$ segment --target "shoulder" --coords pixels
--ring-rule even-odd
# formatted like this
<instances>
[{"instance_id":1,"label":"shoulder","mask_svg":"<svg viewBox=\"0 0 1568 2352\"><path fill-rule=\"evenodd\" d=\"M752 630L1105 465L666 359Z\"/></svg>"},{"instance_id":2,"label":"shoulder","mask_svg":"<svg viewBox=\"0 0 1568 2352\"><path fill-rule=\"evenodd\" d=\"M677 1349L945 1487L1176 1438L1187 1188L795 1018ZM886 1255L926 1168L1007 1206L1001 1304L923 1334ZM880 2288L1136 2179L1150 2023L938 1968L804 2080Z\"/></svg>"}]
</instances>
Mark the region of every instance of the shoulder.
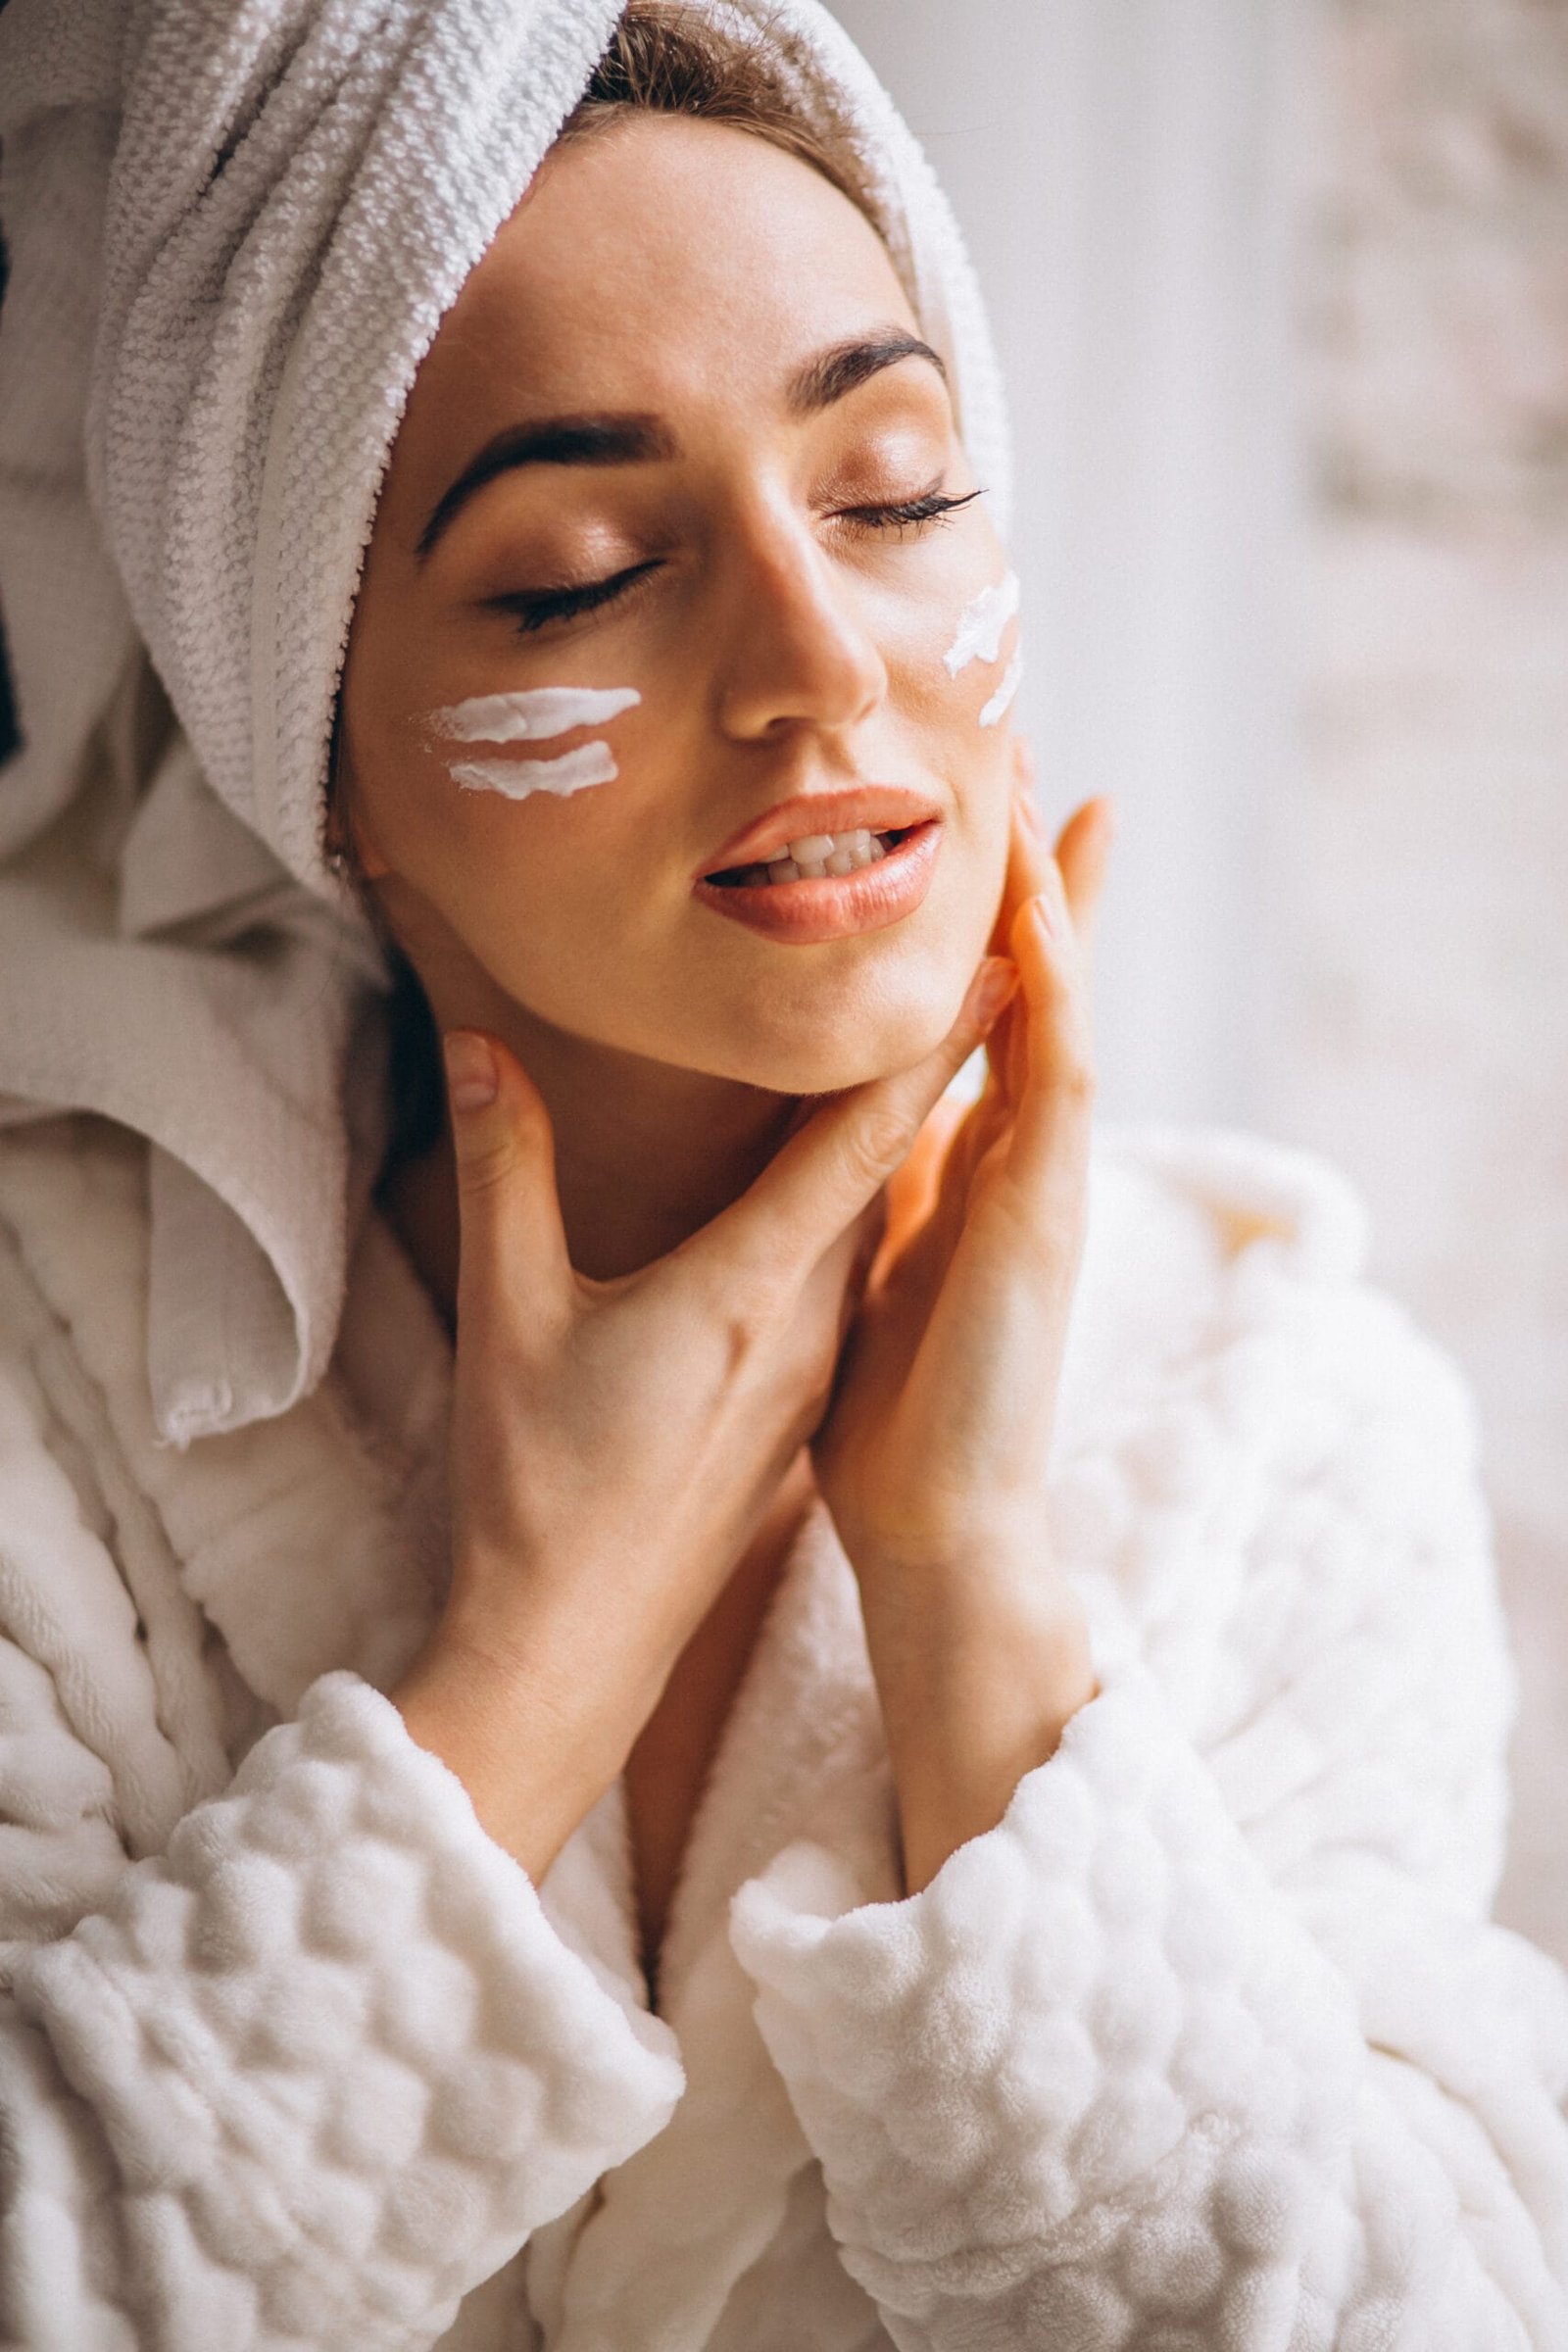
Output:
<instances>
[{"instance_id":1,"label":"shoulder","mask_svg":"<svg viewBox=\"0 0 1568 2352\"><path fill-rule=\"evenodd\" d=\"M1121 1123L1097 1130L1092 1171L1089 1243L1086 1251L1124 1265L1134 1260L1146 1276L1158 1273L1172 1293L1181 1282L1196 1303L1228 1285L1245 1259L1253 1280L1261 1267L1293 1287L1332 1290L1354 1284L1365 1272L1371 1238L1370 1213L1351 1180L1324 1154L1251 1131L1206 1124Z\"/></svg>"},{"instance_id":2,"label":"shoulder","mask_svg":"<svg viewBox=\"0 0 1568 2352\"><path fill-rule=\"evenodd\" d=\"M1082 1285L1064 1366L1053 1513L1058 1535L1139 1620L1161 1623L1196 1688L1200 1660L1227 1648L1299 1658L1332 1646L1332 1626L1352 1616L1407 1624L1433 1610L1472 1626L1478 1656L1501 1657L1479 1412L1470 1380L1448 1348L1368 1273L1369 1212L1352 1183L1324 1156L1228 1129L1108 1129L1101 1141ZM1264 1639L1261 1618L1289 1632Z\"/></svg>"},{"instance_id":3,"label":"shoulder","mask_svg":"<svg viewBox=\"0 0 1568 2352\"><path fill-rule=\"evenodd\" d=\"M0 1361L19 1366L51 1367L57 1380L68 1363L89 1371L95 1386L136 1377L144 1357L148 1234L145 1143L125 1130L87 1114L71 1114L0 1130Z\"/></svg>"},{"instance_id":4,"label":"shoulder","mask_svg":"<svg viewBox=\"0 0 1568 2352\"><path fill-rule=\"evenodd\" d=\"M1330 1158L1317 1152L1253 1131L1213 1124L1124 1123L1104 1125L1097 1139L1098 1167L1113 1210L1136 1199L1148 1218L1160 1220L1168 1233L1183 1229L1201 1234L1217 1263L1229 1263L1255 1243L1263 1243L1302 1280L1331 1283L1350 1281L1364 1270L1371 1240L1370 1211L1355 1185Z\"/></svg>"},{"instance_id":5,"label":"shoulder","mask_svg":"<svg viewBox=\"0 0 1568 2352\"><path fill-rule=\"evenodd\" d=\"M1333 1395L1355 1413L1391 1407L1405 1424L1420 1423L1471 1458L1479 1442L1471 1384L1449 1350L1369 1271L1373 1220L1362 1193L1330 1156L1261 1134L1218 1125L1107 1125L1098 1137L1084 1262L1085 1321L1115 1325L1123 1342L1183 1369L1257 1429L1300 1409L1308 1394Z\"/></svg>"},{"instance_id":6,"label":"shoulder","mask_svg":"<svg viewBox=\"0 0 1568 2352\"><path fill-rule=\"evenodd\" d=\"M118 1124L91 1114L74 1112L0 1127L0 1221L30 1265L40 1272L64 1259L120 1250L128 1275L139 1271L137 1242L144 1257L147 1218L146 1141Z\"/></svg>"},{"instance_id":7,"label":"shoulder","mask_svg":"<svg viewBox=\"0 0 1568 2352\"><path fill-rule=\"evenodd\" d=\"M1503 1753L1518 1700L1498 1580L1478 1405L1470 1379L1451 1351L1369 1273L1369 1210L1348 1177L1322 1155L1230 1129L1110 1129L1101 1143L1100 1231L1085 1250L1089 1345L1108 1326L1136 1336L1107 1358L1094 1412L1073 1427L1054 1486L1053 1529L1102 1601L1107 1637L1152 1665L1184 1726L1219 1771L1244 1819L1298 1757L1304 1786L1335 1768L1363 1775L1388 1825L1419 1782L1445 1791L1448 1869L1468 1889L1493 1884L1498 1864Z\"/></svg>"},{"instance_id":8,"label":"shoulder","mask_svg":"<svg viewBox=\"0 0 1568 2352\"><path fill-rule=\"evenodd\" d=\"M0 1131L0 1374L25 1402L37 1445L64 1466L83 1496L82 1510L90 1521L101 1511L103 1492L128 1486L145 1494L136 1457L152 1453L147 1366L149 1269L148 1147L144 1139L94 1114L73 1113ZM15 1431L8 1476L18 1472L19 1440Z\"/></svg>"},{"instance_id":9,"label":"shoulder","mask_svg":"<svg viewBox=\"0 0 1568 2352\"><path fill-rule=\"evenodd\" d=\"M5 1833L24 1877L36 1852L50 1853L30 1890L8 1889L7 1933L30 1905L71 1907L75 1840L99 1860L105 1822L131 1854L152 1851L200 1787L217 1786L224 1765L220 1735L200 1690L196 1618L165 1574L164 1547L115 1420L115 1405L138 1365L145 1227L140 1165L144 1147L101 1122L72 1116L0 1133L0 1666L7 1721L5 1808L18 1813Z\"/></svg>"},{"instance_id":10,"label":"shoulder","mask_svg":"<svg viewBox=\"0 0 1568 2352\"><path fill-rule=\"evenodd\" d=\"M180 1622L181 1673L203 1636L195 1611L217 1632L248 1692L285 1713L318 1673L346 1665L384 1689L426 1633L438 1567L438 1526L419 1480L441 1469L435 1407L425 1404L407 1313L374 1316L359 1354L384 1353L383 1385L398 1392L400 1418L392 1439L366 1416L342 1366L335 1362L314 1391L278 1414L179 1446L161 1440L154 1418L148 1364L152 1211L145 1142L101 1120L74 1116L0 1133L0 1407L12 1425L0 1434L0 1528L29 1524L35 1489L59 1487L61 1527L55 1546L33 1545L45 1578L73 1509L108 1558L132 1576L135 1550ZM385 1288L386 1268L379 1258L368 1268L370 1290Z\"/></svg>"},{"instance_id":11,"label":"shoulder","mask_svg":"<svg viewBox=\"0 0 1568 2352\"><path fill-rule=\"evenodd\" d=\"M1138 1618L1200 1716L1208 1684L1216 1703L1324 1671L1329 1717L1347 1702L1347 1642L1378 1662L1362 1679L1382 1693L1440 1639L1458 1645L1479 1707L1494 1730L1511 1703L1478 1407L1471 1382L1452 1352L1368 1272L1369 1211L1348 1178L1322 1155L1231 1130L1149 1128L1108 1131L1101 1146L1100 1229L1085 1250L1084 1343L1101 1384L1066 1437L1055 1492L1058 1530Z\"/></svg>"}]
</instances>

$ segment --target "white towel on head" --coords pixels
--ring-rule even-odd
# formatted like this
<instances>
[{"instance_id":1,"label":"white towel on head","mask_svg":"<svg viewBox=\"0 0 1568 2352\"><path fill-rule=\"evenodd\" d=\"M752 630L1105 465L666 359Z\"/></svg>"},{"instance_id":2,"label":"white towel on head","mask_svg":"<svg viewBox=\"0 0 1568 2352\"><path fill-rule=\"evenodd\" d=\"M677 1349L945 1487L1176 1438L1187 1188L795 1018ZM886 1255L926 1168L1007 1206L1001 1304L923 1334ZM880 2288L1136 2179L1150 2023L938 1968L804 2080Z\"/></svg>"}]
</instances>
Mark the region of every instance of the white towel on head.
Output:
<instances>
[{"instance_id":1,"label":"white towel on head","mask_svg":"<svg viewBox=\"0 0 1568 2352\"><path fill-rule=\"evenodd\" d=\"M379 952L350 895L321 859L322 791L339 670L379 481L416 368L465 279L517 202L610 38L621 0L12 0L0 22L0 217L13 270L0 327L0 589L24 741L0 776L0 1117L76 1106L112 1115L154 1141L151 1370L160 1428L177 1442L283 1410L319 1378L333 1348L352 1226L380 1149ZM853 137L916 316L952 369L966 445L1004 520L1008 457L1000 386L978 292L948 206L918 149L847 35L814 0L704 0L703 12L763 40L808 111Z\"/></svg>"}]
</instances>

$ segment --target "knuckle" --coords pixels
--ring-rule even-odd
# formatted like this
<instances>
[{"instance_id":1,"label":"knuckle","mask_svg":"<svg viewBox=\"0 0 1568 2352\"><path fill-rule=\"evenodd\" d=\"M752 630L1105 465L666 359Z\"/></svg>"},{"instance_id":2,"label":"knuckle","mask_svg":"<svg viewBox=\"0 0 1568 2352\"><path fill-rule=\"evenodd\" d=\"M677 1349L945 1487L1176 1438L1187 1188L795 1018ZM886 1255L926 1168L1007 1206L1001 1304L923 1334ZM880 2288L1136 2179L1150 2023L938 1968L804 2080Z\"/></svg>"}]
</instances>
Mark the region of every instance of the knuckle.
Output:
<instances>
[{"instance_id":1,"label":"knuckle","mask_svg":"<svg viewBox=\"0 0 1568 2352\"><path fill-rule=\"evenodd\" d=\"M511 1184L525 1165L535 1161L546 1139L542 1118L533 1105L521 1104L488 1123L480 1134L470 1130L464 1139L459 1152L460 1183L466 1192L477 1196L492 1194Z\"/></svg>"},{"instance_id":2,"label":"knuckle","mask_svg":"<svg viewBox=\"0 0 1568 2352\"><path fill-rule=\"evenodd\" d=\"M913 1141L913 1130L906 1116L890 1106L869 1110L849 1130L844 1146L846 1172L858 1184L882 1182L902 1161Z\"/></svg>"},{"instance_id":3,"label":"knuckle","mask_svg":"<svg viewBox=\"0 0 1568 2352\"><path fill-rule=\"evenodd\" d=\"M725 1355L737 1364L772 1335L789 1311L792 1288L786 1270L760 1257L739 1265L727 1261L723 1267L705 1268L699 1279L695 1302L706 1326L717 1334Z\"/></svg>"},{"instance_id":4,"label":"knuckle","mask_svg":"<svg viewBox=\"0 0 1568 2352\"><path fill-rule=\"evenodd\" d=\"M484 1200L505 1188L518 1160L514 1140L504 1132L481 1139L469 1138L460 1163L462 1191L474 1200Z\"/></svg>"},{"instance_id":5,"label":"knuckle","mask_svg":"<svg viewBox=\"0 0 1568 2352\"><path fill-rule=\"evenodd\" d=\"M715 1368L716 1386L721 1390L750 1379L760 1359L767 1353L776 1326L776 1305L765 1285L749 1286L743 1298L714 1296L709 1301L704 1319L707 1356Z\"/></svg>"}]
</instances>

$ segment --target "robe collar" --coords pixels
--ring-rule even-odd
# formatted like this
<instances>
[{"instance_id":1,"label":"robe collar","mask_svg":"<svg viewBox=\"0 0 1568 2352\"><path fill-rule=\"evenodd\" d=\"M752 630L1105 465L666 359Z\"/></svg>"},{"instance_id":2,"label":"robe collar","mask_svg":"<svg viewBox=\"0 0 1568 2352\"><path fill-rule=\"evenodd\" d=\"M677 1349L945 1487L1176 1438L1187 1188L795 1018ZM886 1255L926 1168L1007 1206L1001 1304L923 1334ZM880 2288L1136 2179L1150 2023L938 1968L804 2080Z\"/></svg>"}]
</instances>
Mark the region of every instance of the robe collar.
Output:
<instances>
[{"instance_id":1,"label":"robe collar","mask_svg":"<svg viewBox=\"0 0 1568 2352\"><path fill-rule=\"evenodd\" d=\"M899 1899L896 1799L854 1573L819 1498L798 1532L734 1699L693 1821L662 1941L659 2011L678 2040L687 2085L665 2129L529 2240L528 2295L553 2352L674 2352L709 2339L731 2289L778 2231L795 2178L813 2158L752 2015L756 1990L728 1941L729 1905L741 1886L799 1837L825 1850L857 1903ZM444 1454L451 1373L448 1341L389 1230L372 1217L361 1235L339 1347L327 1382L274 1432L313 1417L314 1441L333 1440L338 1525L361 1524L366 1539L328 1556L366 1565L334 1585L336 1616L314 1589L283 1654L276 1637L320 1546L280 1548L260 1583L254 1550L208 1546L199 1596L246 1679L284 1711L315 1673L347 1664L388 1689L430 1622L444 1591ZM1311 1180L1314 1163L1239 1137L1218 1161L1173 1130L1145 1129L1097 1153L1088 1232L1058 1390L1057 1442L1080 1481L1102 1432L1106 1459L1117 1447L1112 1433L1175 1348L1198 1347L1219 1270L1247 1242L1271 1238L1308 1270L1340 1274L1359 1253L1362 1239L1345 1190ZM616 1996L646 2006L624 1786L619 1778L578 1827L539 1886L542 1905L560 1935ZM1112 1569L1097 1570L1088 1544L1074 1562L1102 1667L1138 1649L1137 1632ZM249 1445L251 1478L269 1444L265 1427L192 1450ZM385 1609L376 1610L365 1577L383 1579Z\"/></svg>"}]
</instances>

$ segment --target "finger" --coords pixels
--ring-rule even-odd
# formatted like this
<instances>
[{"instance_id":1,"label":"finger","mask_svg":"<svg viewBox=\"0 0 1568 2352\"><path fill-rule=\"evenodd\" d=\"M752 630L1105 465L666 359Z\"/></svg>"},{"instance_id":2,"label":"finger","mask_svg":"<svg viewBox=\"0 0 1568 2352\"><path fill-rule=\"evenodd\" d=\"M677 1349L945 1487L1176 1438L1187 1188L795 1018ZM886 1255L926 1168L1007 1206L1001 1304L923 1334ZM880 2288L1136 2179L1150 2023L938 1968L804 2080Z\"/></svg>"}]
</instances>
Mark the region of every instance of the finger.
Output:
<instances>
[{"instance_id":1,"label":"finger","mask_svg":"<svg viewBox=\"0 0 1568 2352\"><path fill-rule=\"evenodd\" d=\"M443 1039L460 1211L459 1317L479 1317L493 1310L496 1299L524 1298L538 1313L557 1311L570 1296L571 1272L556 1183L553 1127L543 1099L515 1056L494 1037L478 1030L457 1029Z\"/></svg>"},{"instance_id":2,"label":"finger","mask_svg":"<svg viewBox=\"0 0 1568 2352\"><path fill-rule=\"evenodd\" d=\"M854 1253L841 1302L838 1337L841 1344L865 1293L873 1265L886 1238L889 1216L888 1195L885 1186L876 1196L852 1230L855 1236Z\"/></svg>"},{"instance_id":3,"label":"finger","mask_svg":"<svg viewBox=\"0 0 1568 2352\"><path fill-rule=\"evenodd\" d=\"M781 1267L808 1272L903 1164L933 1106L982 1039L1017 978L1006 959L987 958L975 976L958 1016L940 1046L910 1068L829 1097L800 1133L793 1135L745 1194L696 1237L759 1282L770 1282Z\"/></svg>"},{"instance_id":4,"label":"finger","mask_svg":"<svg viewBox=\"0 0 1568 2352\"><path fill-rule=\"evenodd\" d=\"M1044 823L1032 795L1020 793L1012 812L1014 847L1009 868L1011 886L1004 902L1007 924L1004 942L1010 956L1013 933L1019 911L1046 888L1054 862L1047 847ZM1014 1108L1022 1096L1027 1074L1026 1050L1027 1009L1020 991L997 1024L988 1042L988 1066L995 1078L995 1107Z\"/></svg>"},{"instance_id":5,"label":"finger","mask_svg":"<svg viewBox=\"0 0 1568 2352\"><path fill-rule=\"evenodd\" d=\"M1100 796L1081 806L1063 828L1056 845L1055 856L1068 900L1073 928L1083 954L1086 972L1092 971L1095 935L1109 855L1116 829L1116 806L1107 796Z\"/></svg>"},{"instance_id":6,"label":"finger","mask_svg":"<svg viewBox=\"0 0 1568 2352\"><path fill-rule=\"evenodd\" d=\"M1008 854L1002 897L987 953L1010 957L1010 934L1019 910L1043 886L1047 858L1043 829L1022 773L1015 783L1008 809ZM986 1042L986 1076L981 1099L993 1105L1009 1102L1021 1080L1021 1064L1017 1063L1015 1035L1022 1011L1020 999L1015 996L992 1028Z\"/></svg>"},{"instance_id":7,"label":"finger","mask_svg":"<svg viewBox=\"0 0 1568 2352\"><path fill-rule=\"evenodd\" d=\"M1047 1238L1064 1227L1077 1231L1097 1083L1087 994L1078 948L1073 938L1063 883L1055 877L1020 913L1012 935L1026 1015L1026 1075L1014 1118L1007 1169L1027 1193Z\"/></svg>"},{"instance_id":8,"label":"finger","mask_svg":"<svg viewBox=\"0 0 1568 2352\"><path fill-rule=\"evenodd\" d=\"M1040 887L1034 864L1043 850L1043 838L1037 821L1031 831L1032 795L1025 773L1016 774L1009 798L1007 852L1000 902L988 948L989 955L1007 956L1011 925L1021 905Z\"/></svg>"},{"instance_id":9,"label":"finger","mask_svg":"<svg viewBox=\"0 0 1568 2352\"><path fill-rule=\"evenodd\" d=\"M939 1172L935 1192L921 1226L899 1256L897 1273L901 1294L923 1322L951 1262L967 1214L970 1186L975 1168L999 1134L1006 1130L1010 1115L1000 1102L993 1110L983 1102L972 1105L955 1134ZM1013 997L1003 1018L1012 1018L1021 999Z\"/></svg>"},{"instance_id":10,"label":"finger","mask_svg":"<svg viewBox=\"0 0 1568 2352\"><path fill-rule=\"evenodd\" d=\"M881 1196L886 1201L886 1241L889 1257L900 1254L927 1219L935 1203L946 1158L954 1138L963 1122L968 1105L946 1095L939 1100L924 1122L909 1153L891 1178Z\"/></svg>"},{"instance_id":11,"label":"finger","mask_svg":"<svg viewBox=\"0 0 1568 2352\"><path fill-rule=\"evenodd\" d=\"M869 1287L873 1265L884 1239L888 1212L886 1187L824 1252L799 1289L798 1301L814 1331L830 1321L836 1325L835 1355L842 1347Z\"/></svg>"}]
</instances>

